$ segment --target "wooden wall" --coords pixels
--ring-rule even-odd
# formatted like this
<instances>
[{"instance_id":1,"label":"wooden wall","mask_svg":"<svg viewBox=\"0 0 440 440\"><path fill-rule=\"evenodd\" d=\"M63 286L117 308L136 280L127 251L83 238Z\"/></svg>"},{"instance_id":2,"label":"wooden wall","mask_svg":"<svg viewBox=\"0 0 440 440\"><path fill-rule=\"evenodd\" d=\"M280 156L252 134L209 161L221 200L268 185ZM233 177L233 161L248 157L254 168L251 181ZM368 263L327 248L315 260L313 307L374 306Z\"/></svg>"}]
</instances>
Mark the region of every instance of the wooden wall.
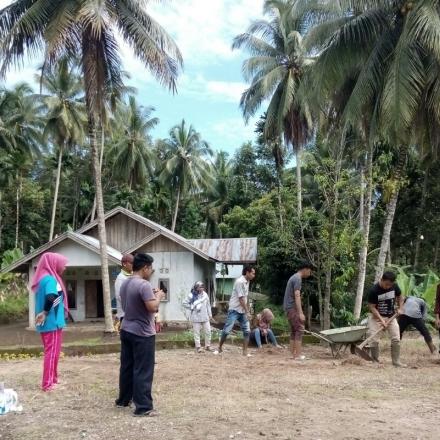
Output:
<instances>
[{"instance_id":1,"label":"wooden wall","mask_svg":"<svg viewBox=\"0 0 440 440\"><path fill-rule=\"evenodd\" d=\"M122 252L129 248L147 236L153 233L155 231L123 214L116 214L116 215L106 220L107 244L110 246ZM98 239L98 227L96 226L84 233Z\"/></svg>"},{"instance_id":2,"label":"wooden wall","mask_svg":"<svg viewBox=\"0 0 440 440\"><path fill-rule=\"evenodd\" d=\"M163 236L160 236L143 246L137 251L147 253L166 252L188 252L188 250L182 246L167 238Z\"/></svg>"}]
</instances>

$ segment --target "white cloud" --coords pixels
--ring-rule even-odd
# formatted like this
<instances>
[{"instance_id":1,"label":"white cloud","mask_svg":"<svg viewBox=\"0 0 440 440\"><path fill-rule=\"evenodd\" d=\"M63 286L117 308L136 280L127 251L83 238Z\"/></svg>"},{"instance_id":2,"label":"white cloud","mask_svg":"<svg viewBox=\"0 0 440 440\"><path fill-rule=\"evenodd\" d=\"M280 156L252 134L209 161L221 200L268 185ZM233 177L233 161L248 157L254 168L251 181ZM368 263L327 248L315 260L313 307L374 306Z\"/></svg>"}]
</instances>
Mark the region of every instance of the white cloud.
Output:
<instances>
[{"instance_id":1,"label":"white cloud","mask_svg":"<svg viewBox=\"0 0 440 440\"><path fill-rule=\"evenodd\" d=\"M150 3L147 9L156 20L174 37L183 55L185 61L189 60L195 64L216 64L223 60L231 59L239 55L231 50L232 39L238 34L244 32L252 20L262 16L263 0L175 0L158 4Z\"/></svg>"},{"instance_id":2,"label":"white cloud","mask_svg":"<svg viewBox=\"0 0 440 440\"><path fill-rule=\"evenodd\" d=\"M250 119L248 124L245 123L242 117L232 117L230 118L222 119L212 124L209 128L221 141L224 145L215 146L219 149L235 149L246 140L251 140L255 139L255 124L258 118L254 118Z\"/></svg>"},{"instance_id":3,"label":"white cloud","mask_svg":"<svg viewBox=\"0 0 440 440\"><path fill-rule=\"evenodd\" d=\"M187 95L197 99L234 103L238 105L241 95L247 86L244 82L233 81L209 80L202 74L200 73L193 76L192 75L182 74L179 80L178 86L180 95Z\"/></svg>"}]
</instances>

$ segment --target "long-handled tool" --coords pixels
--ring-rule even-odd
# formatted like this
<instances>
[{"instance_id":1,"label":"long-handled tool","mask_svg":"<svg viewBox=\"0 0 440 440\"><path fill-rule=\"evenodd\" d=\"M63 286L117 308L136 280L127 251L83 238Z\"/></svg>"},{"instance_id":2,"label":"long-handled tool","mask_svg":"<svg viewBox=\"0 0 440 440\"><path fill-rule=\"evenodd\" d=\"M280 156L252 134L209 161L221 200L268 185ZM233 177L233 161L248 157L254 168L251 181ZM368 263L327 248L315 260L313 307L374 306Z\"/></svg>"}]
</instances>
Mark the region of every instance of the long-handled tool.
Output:
<instances>
[{"instance_id":1,"label":"long-handled tool","mask_svg":"<svg viewBox=\"0 0 440 440\"><path fill-rule=\"evenodd\" d=\"M304 330L304 332L324 341L330 344L331 345L333 345L333 341L332 341L328 339L322 335L308 330Z\"/></svg>"},{"instance_id":2,"label":"long-handled tool","mask_svg":"<svg viewBox=\"0 0 440 440\"><path fill-rule=\"evenodd\" d=\"M366 339L359 345L355 347L355 353L367 361L374 361L374 360L369 353L365 349L364 351L365 346L375 338L378 334L384 330L384 328L382 327L376 331ZM396 312L392 317L388 319L387 324L391 323L398 315ZM370 318L373 319L375 318Z\"/></svg>"}]
</instances>

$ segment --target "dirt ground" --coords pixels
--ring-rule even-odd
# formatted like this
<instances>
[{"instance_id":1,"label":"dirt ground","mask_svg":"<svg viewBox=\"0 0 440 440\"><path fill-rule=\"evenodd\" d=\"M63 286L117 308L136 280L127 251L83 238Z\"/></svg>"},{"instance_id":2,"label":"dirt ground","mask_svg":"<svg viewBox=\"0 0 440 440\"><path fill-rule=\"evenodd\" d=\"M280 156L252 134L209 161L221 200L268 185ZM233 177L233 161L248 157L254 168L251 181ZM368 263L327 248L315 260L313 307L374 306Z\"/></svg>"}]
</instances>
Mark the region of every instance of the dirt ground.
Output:
<instances>
[{"instance_id":1,"label":"dirt ground","mask_svg":"<svg viewBox=\"0 0 440 440\"><path fill-rule=\"evenodd\" d=\"M266 350L249 358L242 357L238 348L229 346L223 355L217 356L210 353L196 354L191 350L158 351L154 388L155 407L161 412L158 418L132 418L132 409L118 409L113 406L117 391L119 361L117 355L63 358L60 363L63 384L50 394L39 391L41 359L0 362L0 381L17 390L23 407L23 413L11 413L0 417L0 440L79 439L190 439L194 440L239 439L309 439L313 440L366 439L439 439L438 424L440 385L440 364L430 356L422 341L406 339L403 344L402 358L410 367L406 369L395 369L390 365L389 352L385 347L382 354L383 366L376 366L349 355L341 360L333 360L327 347L307 346L304 353L311 358L303 363L289 361L286 351Z\"/></svg>"}]
</instances>

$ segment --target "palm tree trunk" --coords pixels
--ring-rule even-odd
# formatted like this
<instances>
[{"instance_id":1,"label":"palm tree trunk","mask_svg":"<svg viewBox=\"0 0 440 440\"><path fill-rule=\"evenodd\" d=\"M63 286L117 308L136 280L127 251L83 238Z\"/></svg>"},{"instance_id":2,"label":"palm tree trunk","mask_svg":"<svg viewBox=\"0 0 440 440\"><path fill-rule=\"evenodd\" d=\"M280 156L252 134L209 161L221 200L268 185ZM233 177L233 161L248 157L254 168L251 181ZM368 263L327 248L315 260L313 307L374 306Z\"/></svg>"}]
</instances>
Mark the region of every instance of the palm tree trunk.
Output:
<instances>
[{"instance_id":1,"label":"palm tree trunk","mask_svg":"<svg viewBox=\"0 0 440 440\"><path fill-rule=\"evenodd\" d=\"M104 104L103 99L105 85L102 79L98 74L104 68L99 64L104 62L100 48L100 42L96 40L96 35L92 28L89 24L82 37L82 65L85 87L86 105L88 116L88 124L92 161L94 172L97 215L98 235L100 245L101 267L103 295L105 326L105 333L114 333L111 305L111 298L109 276L106 229L103 196L99 150L97 138L97 121L100 121L99 115Z\"/></svg>"},{"instance_id":2,"label":"palm tree trunk","mask_svg":"<svg viewBox=\"0 0 440 440\"><path fill-rule=\"evenodd\" d=\"M17 171L17 179L16 200L16 219L15 240L15 248L18 248L19 232L19 227L20 205L20 200L22 185L21 172Z\"/></svg>"},{"instance_id":3,"label":"palm tree trunk","mask_svg":"<svg viewBox=\"0 0 440 440\"><path fill-rule=\"evenodd\" d=\"M356 293L354 311L354 315L355 319L359 319L361 313L366 274L369 239L371 216L371 207L373 188L373 147L371 147L367 154L367 187L366 202L364 203L364 197L360 198L362 204L360 208L362 222L360 223L362 238L362 243L359 258L359 269ZM362 168L361 194L364 195L365 185L365 180L364 171Z\"/></svg>"},{"instance_id":4,"label":"palm tree trunk","mask_svg":"<svg viewBox=\"0 0 440 440\"><path fill-rule=\"evenodd\" d=\"M277 169L277 193L278 203L279 217L281 230L285 229L284 228L284 222L283 218L284 216L282 200L281 195L282 181L281 174L281 170Z\"/></svg>"},{"instance_id":5,"label":"palm tree trunk","mask_svg":"<svg viewBox=\"0 0 440 440\"><path fill-rule=\"evenodd\" d=\"M60 148L59 152L57 172L55 188L54 195L52 210L51 222L50 226L49 241L53 240L56 213L58 196L60 181L62 162L62 156L63 152L64 142L60 144Z\"/></svg>"},{"instance_id":6,"label":"palm tree trunk","mask_svg":"<svg viewBox=\"0 0 440 440\"><path fill-rule=\"evenodd\" d=\"M302 178L301 174L302 160L302 150L301 146L297 146L296 153L296 168L297 190L297 207L298 214L299 216L302 212Z\"/></svg>"},{"instance_id":7,"label":"palm tree trunk","mask_svg":"<svg viewBox=\"0 0 440 440\"><path fill-rule=\"evenodd\" d=\"M423 225L421 221L419 221L416 234L416 238L414 258L413 266L414 270L417 270L419 261L421 243L422 227ZM424 213L426 205L427 192L427 188L429 177L429 167L425 172L422 190L422 195L420 209L421 214L419 218L423 218Z\"/></svg>"},{"instance_id":8,"label":"palm tree trunk","mask_svg":"<svg viewBox=\"0 0 440 440\"><path fill-rule=\"evenodd\" d=\"M96 129L92 120L89 124L89 134L93 166L94 170L96 200L98 227L98 234L100 245L102 282L103 290L104 313L105 323L105 332L109 333L114 332L111 305L111 299L107 247L107 243L103 197L100 165L99 160L98 146L96 140Z\"/></svg>"},{"instance_id":9,"label":"palm tree trunk","mask_svg":"<svg viewBox=\"0 0 440 440\"><path fill-rule=\"evenodd\" d=\"M364 224L365 202L365 171L364 164L362 164L360 170L360 192L359 213L359 228L361 232L364 230Z\"/></svg>"},{"instance_id":10,"label":"palm tree trunk","mask_svg":"<svg viewBox=\"0 0 440 440\"><path fill-rule=\"evenodd\" d=\"M172 226L171 230L174 232L175 230L177 220L177 216L179 207L181 191L180 184L177 191L176 200L176 204L173 217Z\"/></svg>"},{"instance_id":11,"label":"palm tree trunk","mask_svg":"<svg viewBox=\"0 0 440 440\"><path fill-rule=\"evenodd\" d=\"M102 172L103 159L104 155L105 141L105 131L103 126L101 123L101 142L100 155L99 164L101 172ZM96 200L96 194L95 194L90 221L93 221L95 217L96 213L96 205L97 207Z\"/></svg>"},{"instance_id":12,"label":"palm tree trunk","mask_svg":"<svg viewBox=\"0 0 440 440\"><path fill-rule=\"evenodd\" d=\"M386 214L386 220L384 225L380 249L377 261L375 273L375 282L379 282L384 270L387 253L390 247L390 239L392 227L398 199L399 191L402 179L402 174L404 171L404 167L406 159L406 151L402 146L399 150L399 159L393 179L395 183L395 187L393 191L390 199L387 205Z\"/></svg>"}]
</instances>

